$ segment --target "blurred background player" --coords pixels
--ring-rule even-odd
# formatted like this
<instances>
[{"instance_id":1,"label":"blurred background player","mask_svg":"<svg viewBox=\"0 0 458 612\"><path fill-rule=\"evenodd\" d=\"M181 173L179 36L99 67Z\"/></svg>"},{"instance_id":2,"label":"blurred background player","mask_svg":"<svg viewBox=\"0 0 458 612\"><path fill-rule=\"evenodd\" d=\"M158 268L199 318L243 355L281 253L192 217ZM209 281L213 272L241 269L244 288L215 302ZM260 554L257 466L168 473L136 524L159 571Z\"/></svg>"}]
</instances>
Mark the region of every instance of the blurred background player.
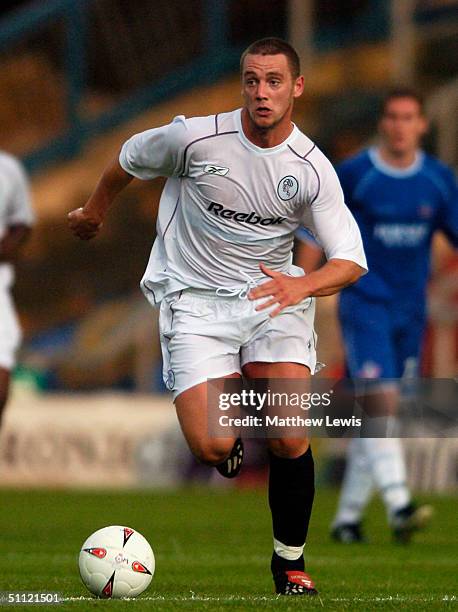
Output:
<instances>
[{"instance_id":1,"label":"blurred background player","mask_svg":"<svg viewBox=\"0 0 458 612\"><path fill-rule=\"evenodd\" d=\"M7 401L9 389L11 372L15 364L15 355L21 339L21 334L10 290L14 280L13 264L19 255L21 247L29 236L34 219L29 190L28 181L22 166L16 158L0 150L0 422Z\"/></svg>"},{"instance_id":2,"label":"blurred background player","mask_svg":"<svg viewBox=\"0 0 458 612\"><path fill-rule=\"evenodd\" d=\"M370 272L353 286L344 290L340 296L339 315L345 349L348 374L355 379L386 379L364 398L365 406L381 415L395 415L399 398L399 378L417 376L426 319L426 290L430 266L431 241L435 230L442 230L454 246L458 246L458 203L456 183L452 171L438 160L424 153L418 146L428 127L421 98L414 90L398 89L390 92L384 100L379 125L380 143L363 151L341 164L337 169L347 204L357 219L362 234ZM357 542L365 540L361 528L362 515L374 487L381 493L395 538L401 541L409 541L412 532L426 524L433 512L430 506L414 507L406 481L406 471L400 440L394 437L378 438L354 438L349 444L344 482L332 530L333 538L341 542ZM298 263L309 269L316 264L318 246L308 239L300 247Z\"/></svg>"}]
</instances>

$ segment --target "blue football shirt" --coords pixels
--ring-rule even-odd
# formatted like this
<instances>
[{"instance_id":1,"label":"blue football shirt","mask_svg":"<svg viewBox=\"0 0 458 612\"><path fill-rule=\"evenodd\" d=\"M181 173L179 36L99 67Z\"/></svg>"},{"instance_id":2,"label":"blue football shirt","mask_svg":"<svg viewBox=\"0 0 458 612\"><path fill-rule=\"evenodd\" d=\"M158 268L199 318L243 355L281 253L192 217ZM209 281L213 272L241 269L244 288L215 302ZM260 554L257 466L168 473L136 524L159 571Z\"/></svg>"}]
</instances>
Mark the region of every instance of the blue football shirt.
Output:
<instances>
[{"instance_id":1,"label":"blue football shirt","mask_svg":"<svg viewBox=\"0 0 458 612\"><path fill-rule=\"evenodd\" d=\"M345 196L346 203L356 219L361 231L369 269L369 273L361 278L355 285L344 290L372 300L381 300L419 309L424 309L425 293L430 267L431 240L435 230L442 230L454 245L458 247L458 192L455 178L452 171L437 159L419 151L413 164L405 169L397 169L385 163L381 158L376 148L370 148L347 160L336 168Z\"/></svg>"}]
</instances>

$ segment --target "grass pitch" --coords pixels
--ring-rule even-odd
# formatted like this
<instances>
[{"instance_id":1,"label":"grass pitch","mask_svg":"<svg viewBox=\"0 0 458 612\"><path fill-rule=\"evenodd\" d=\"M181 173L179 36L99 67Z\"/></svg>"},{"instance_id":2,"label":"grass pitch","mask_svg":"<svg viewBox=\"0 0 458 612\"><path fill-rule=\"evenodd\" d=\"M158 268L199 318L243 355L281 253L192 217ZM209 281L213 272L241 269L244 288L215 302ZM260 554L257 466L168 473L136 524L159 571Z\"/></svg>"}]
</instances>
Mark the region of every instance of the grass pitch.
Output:
<instances>
[{"instance_id":1,"label":"grass pitch","mask_svg":"<svg viewBox=\"0 0 458 612\"><path fill-rule=\"evenodd\" d=\"M0 506L0 590L47 592L54 591L62 594L66 601L56 606L40 606L40 610L183 610L204 611L329 609L334 610L361 610L388 609L419 610L457 607L458 514L456 497L430 497L422 499L435 505L436 514L431 527L419 535L409 547L392 544L381 504L372 504L367 523L367 531L371 541L366 545L337 546L329 540L328 529L337 498L335 491L318 490L306 550L306 569L316 582L321 595L316 598L278 598L274 595L269 569L271 550L271 531L265 491L185 489L173 492L87 493L79 492L2 491ZM126 524L140 531L150 541L156 556L156 573L149 590L136 600L123 601L92 600L79 579L77 559L81 543L96 529L111 524ZM26 610L31 606L16 605L11 610Z\"/></svg>"}]
</instances>

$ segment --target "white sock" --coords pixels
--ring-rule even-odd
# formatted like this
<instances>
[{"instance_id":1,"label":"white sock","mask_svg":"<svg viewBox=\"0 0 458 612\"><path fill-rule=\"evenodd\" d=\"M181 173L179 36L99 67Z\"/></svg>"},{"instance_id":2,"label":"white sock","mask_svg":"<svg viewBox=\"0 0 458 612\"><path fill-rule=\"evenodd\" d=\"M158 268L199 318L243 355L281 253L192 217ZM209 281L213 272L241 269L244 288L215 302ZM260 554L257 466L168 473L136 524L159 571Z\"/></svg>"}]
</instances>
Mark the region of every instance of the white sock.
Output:
<instances>
[{"instance_id":1,"label":"white sock","mask_svg":"<svg viewBox=\"0 0 458 612\"><path fill-rule=\"evenodd\" d=\"M354 438L349 443L347 450L347 459L344 477L337 512L332 526L347 524L354 524L360 522L362 513L370 498L373 488L373 481L370 467L362 439L358 438Z\"/></svg>"},{"instance_id":2,"label":"white sock","mask_svg":"<svg viewBox=\"0 0 458 612\"><path fill-rule=\"evenodd\" d=\"M396 512L410 503L411 499L406 480L406 471L404 458L402 450L401 442L399 438L367 438L361 439L372 473L373 480L381 494L387 510L389 518Z\"/></svg>"},{"instance_id":3,"label":"white sock","mask_svg":"<svg viewBox=\"0 0 458 612\"><path fill-rule=\"evenodd\" d=\"M276 554L280 557L289 561L291 561L299 559L303 553L304 545L298 547L286 545L279 541L274 538L274 550Z\"/></svg>"}]
</instances>

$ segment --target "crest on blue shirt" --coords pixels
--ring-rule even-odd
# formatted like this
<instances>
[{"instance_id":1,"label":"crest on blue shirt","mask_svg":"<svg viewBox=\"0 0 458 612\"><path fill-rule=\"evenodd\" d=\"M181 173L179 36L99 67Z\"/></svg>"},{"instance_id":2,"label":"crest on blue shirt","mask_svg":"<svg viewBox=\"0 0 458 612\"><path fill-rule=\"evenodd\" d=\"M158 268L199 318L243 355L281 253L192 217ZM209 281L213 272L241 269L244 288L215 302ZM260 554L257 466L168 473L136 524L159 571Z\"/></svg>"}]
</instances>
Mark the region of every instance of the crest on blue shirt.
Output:
<instances>
[{"instance_id":1,"label":"crest on blue shirt","mask_svg":"<svg viewBox=\"0 0 458 612\"><path fill-rule=\"evenodd\" d=\"M422 202L418 208L417 211L420 218L424 219L428 219L432 217L434 213L434 209L433 208L430 204L426 202Z\"/></svg>"},{"instance_id":2,"label":"crest on blue shirt","mask_svg":"<svg viewBox=\"0 0 458 612\"><path fill-rule=\"evenodd\" d=\"M374 361L368 360L363 363L358 373L358 377L362 378L373 379L379 378L382 372L382 366Z\"/></svg>"}]
</instances>

